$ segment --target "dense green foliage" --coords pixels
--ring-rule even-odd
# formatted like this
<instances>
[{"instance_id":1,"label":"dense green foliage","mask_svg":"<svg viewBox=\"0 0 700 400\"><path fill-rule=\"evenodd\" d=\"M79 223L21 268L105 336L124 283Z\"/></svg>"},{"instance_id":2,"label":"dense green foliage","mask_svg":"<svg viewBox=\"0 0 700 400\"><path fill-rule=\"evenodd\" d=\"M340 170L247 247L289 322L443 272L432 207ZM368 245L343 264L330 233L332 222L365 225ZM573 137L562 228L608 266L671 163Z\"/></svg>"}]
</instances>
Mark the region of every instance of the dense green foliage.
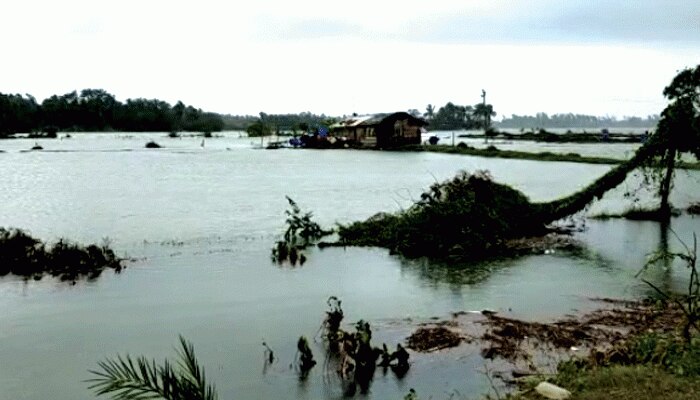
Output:
<instances>
[{"instance_id":1,"label":"dense green foliage","mask_svg":"<svg viewBox=\"0 0 700 400\"><path fill-rule=\"evenodd\" d=\"M0 137L10 133L19 132L29 132L37 129L36 121L39 116L40 105L37 103L35 98L30 95L22 96L18 94L10 94L8 95L0 93Z\"/></svg>"},{"instance_id":2,"label":"dense green foliage","mask_svg":"<svg viewBox=\"0 0 700 400\"><path fill-rule=\"evenodd\" d=\"M58 277L63 280L73 280L83 277L90 279L98 277L105 268L113 269L118 272L122 269L121 261L106 243L100 246L93 244L86 247L61 239L52 246L48 246L37 239L20 230L0 228L0 276L11 274L29 277L39 278L45 273Z\"/></svg>"},{"instance_id":3,"label":"dense green foliage","mask_svg":"<svg viewBox=\"0 0 700 400\"><path fill-rule=\"evenodd\" d=\"M493 182L487 172L468 174L463 172L451 180L433 184L411 208L395 214L379 214L365 221L339 227L340 242L347 244L384 247L409 257L420 256L437 257L480 258L487 254L502 250L501 245L506 239L543 232L543 225L538 222L536 209L521 192L504 185Z\"/></svg>"},{"instance_id":4,"label":"dense green foliage","mask_svg":"<svg viewBox=\"0 0 700 400\"><path fill-rule=\"evenodd\" d=\"M124 357L119 356L115 359L108 359L99 363L100 370L89 371L96 377L88 381L92 384L89 388L95 390L97 395L109 395L116 400L138 400L153 399L176 400L216 400L218 396L214 386L207 382L204 371L199 365L192 344L180 336L180 342L181 348L178 352L178 362L174 364L167 360L161 365L142 356L133 360L128 354Z\"/></svg>"},{"instance_id":5,"label":"dense green foliage","mask_svg":"<svg viewBox=\"0 0 700 400\"><path fill-rule=\"evenodd\" d=\"M500 128L532 129L549 128L588 128L595 129L620 127L621 128L652 128L656 126L659 120L659 115L650 115L645 118L635 117L627 117L620 119L609 116L601 117L589 115L566 113L568 114L555 114L551 115L541 112L533 116L519 115L514 114L495 124Z\"/></svg>"},{"instance_id":6,"label":"dense green foliage","mask_svg":"<svg viewBox=\"0 0 700 400\"><path fill-rule=\"evenodd\" d=\"M485 129L490 123L490 118L496 115L492 105L479 103L474 106L466 106L456 105L449 101L445 106L441 107L435 112L435 107L429 104L426 109L424 116L430 124L429 127L432 130L448 130L471 129Z\"/></svg>"},{"instance_id":7,"label":"dense green foliage","mask_svg":"<svg viewBox=\"0 0 700 400\"><path fill-rule=\"evenodd\" d=\"M220 115L203 111L179 102L173 106L163 101L155 99L128 99L125 104L117 101L113 95L101 89L85 89L78 93L74 91L60 96L54 95L46 99L39 105L31 95L24 96L0 93L0 136L24 132L38 132L52 129L76 131L168 131L191 131L210 132L223 130L224 124Z\"/></svg>"},{"instance_id":8,"label":"dense green foliage","mask_svg":"<svg viewBox=\"0 0 700 400\"><path fill-rule=\"evenodd\" d=\"M663 175L656 174L660 183L658 191L660 199L659 209L668 214L671 209L669 197L673 182L677 160L682 153L691 153L695 155L696 159L700 159L700 64L693 69L684 69L672 80L671 84L664 89L663 94L669 99L670 103L664 110L658 125L657 131L653 139L657 142L658 155L665 166L665 170Z\"/></svg>"}]
</instances>

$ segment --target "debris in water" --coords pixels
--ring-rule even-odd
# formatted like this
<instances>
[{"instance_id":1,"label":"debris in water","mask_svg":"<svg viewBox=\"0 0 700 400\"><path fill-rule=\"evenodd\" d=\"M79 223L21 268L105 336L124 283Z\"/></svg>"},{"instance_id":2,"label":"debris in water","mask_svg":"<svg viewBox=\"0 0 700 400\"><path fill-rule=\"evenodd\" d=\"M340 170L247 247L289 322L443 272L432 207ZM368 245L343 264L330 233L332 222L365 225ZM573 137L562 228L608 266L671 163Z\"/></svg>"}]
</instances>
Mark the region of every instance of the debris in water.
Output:
<instances>
[{"instance_id":1,"label":"debris in water","mask_svg":"<svg viewBox=\"0 0 700 400\"><path fill-rule=\"evenodd\" d=\"M463 341L463 338L458 334L442 326L437 326L433 327L419 327L407 340L407 347L413 350L421 352L430 352L457 346Z\"/></svg>"}]
</instances>

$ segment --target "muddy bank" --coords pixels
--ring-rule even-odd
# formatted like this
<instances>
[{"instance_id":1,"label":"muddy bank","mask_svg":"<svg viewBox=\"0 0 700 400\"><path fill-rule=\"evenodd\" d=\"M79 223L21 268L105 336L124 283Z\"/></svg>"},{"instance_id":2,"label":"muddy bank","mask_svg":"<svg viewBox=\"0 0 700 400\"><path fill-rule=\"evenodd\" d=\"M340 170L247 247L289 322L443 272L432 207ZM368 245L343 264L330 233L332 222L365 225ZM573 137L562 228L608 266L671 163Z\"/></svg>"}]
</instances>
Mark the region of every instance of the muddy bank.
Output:
<instances>
[{"instance_id":1,"label":"muddy bank","mask_svg":"<svg viewBox=\"0 0 700 400\"><path fill-rule=\"evenodd\" d=\"M406 346L417 353L432 353L433 357L441 352L479 352L485 363L489 360L498 364L500 377L505 383L524 375L554 372L558 363L575 357L591 359L600 363L619 356L615 350L628 339L643 334L670 334L675 332L684 318L683 312L676 305L611 299L590 299L601 305L597 310L581 315L573 315L550 322L526 321L510 317L507 312L484 311L480 312L456 312L450 318L420 324L406 340Z\"/></svg>"}]
</instances>

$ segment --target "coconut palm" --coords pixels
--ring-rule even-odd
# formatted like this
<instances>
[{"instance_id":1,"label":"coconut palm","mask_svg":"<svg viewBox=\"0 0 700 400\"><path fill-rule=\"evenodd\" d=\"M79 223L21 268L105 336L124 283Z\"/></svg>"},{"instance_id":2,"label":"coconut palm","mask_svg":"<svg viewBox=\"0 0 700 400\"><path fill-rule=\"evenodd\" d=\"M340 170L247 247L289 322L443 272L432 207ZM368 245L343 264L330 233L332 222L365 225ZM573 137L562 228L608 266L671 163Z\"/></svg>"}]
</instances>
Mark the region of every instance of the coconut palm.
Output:
<instances>
[{"instance_id":1,"label":"coconut palm","mask_svg":"<svg viewBox=\"0 0 700 400\"><path fill-rule=\"evenodd\" d=\"M490 104L479 103L474 106L473 115L476 117L481 117L483 120L483 127L486 131L490 127L491 123L491 117L495 116L496 112L493 110L493 106Z\"/></svg>"}]
</instances>

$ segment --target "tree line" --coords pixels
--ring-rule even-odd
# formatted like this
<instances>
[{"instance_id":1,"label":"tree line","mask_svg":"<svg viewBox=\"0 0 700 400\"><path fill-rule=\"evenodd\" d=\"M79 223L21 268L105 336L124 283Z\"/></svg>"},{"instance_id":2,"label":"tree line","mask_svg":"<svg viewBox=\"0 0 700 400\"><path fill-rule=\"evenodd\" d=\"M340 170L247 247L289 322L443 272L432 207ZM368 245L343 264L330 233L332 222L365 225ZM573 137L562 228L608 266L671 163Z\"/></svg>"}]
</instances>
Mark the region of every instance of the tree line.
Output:
<instances>
[{"instance_id":1,"label":"tree line","mask_svg":"<svg viewBox=\"0 0 700 400\"><path fill-rule=\"evenodd\" d=\"M283 133L302 134L310 132L317 132L322 128L328 128L338 120L333 117L329 117L324 114L318 115L307 112L303 112L299 114L269 114L261 112L258 117L253 119L252 123L245 128L249 136L264 136Z\"/></svg>"},{"instance_id":2,"label":"tree line","mask_svg":"<svg viewBox=\"0 0 700 400\"><path fill-rule=\"evenodd\" d=\"M131 131L135 132L154 131L176 132L181 131L214 132L224 129L224 121L220 115L186 105L179 101L173 106L163 100L142 98L127 99L125 103L118 102L113 95L101 89L85 89L79 92L75 91L61 95L53 95L39 104L32 95L8 94L0 93L0 135L5 136L16 133L68 131Z\"/></svg>"},{"instance_id":3,"label":"tree line","mask_svg":"<svg viewBox=\"0 0 700 400\"><path fill-rule=\"evenodd\" d=\"M626 117L619 119L613 116L606 116L602 117L589 115L568 113L556 114L551 115L541 112L533 116L523 115L513 115L504 119L496 125L501 128L517 128L530 129L553 128L652 128L656 126L659 121L659 115L650 115L644 118L636 117Z\"/></svg>"},{"instance_id":4,"label":"tree line","mask_svg":"<svg viewBox=\"0 0 700 400\"><path fill-rule=\"evenodd\" d=\"M491 104L479 103L473 106L469 105L462 106L448 102L446 105L436 110L432 104L427 104L426 111L423 115L425 119L429 122L430 129L435 130L485 129L488 129L491 125L491 117L497 115ZM415 116L418 110L412 110Z\"/></svg>"}]
</instances>

